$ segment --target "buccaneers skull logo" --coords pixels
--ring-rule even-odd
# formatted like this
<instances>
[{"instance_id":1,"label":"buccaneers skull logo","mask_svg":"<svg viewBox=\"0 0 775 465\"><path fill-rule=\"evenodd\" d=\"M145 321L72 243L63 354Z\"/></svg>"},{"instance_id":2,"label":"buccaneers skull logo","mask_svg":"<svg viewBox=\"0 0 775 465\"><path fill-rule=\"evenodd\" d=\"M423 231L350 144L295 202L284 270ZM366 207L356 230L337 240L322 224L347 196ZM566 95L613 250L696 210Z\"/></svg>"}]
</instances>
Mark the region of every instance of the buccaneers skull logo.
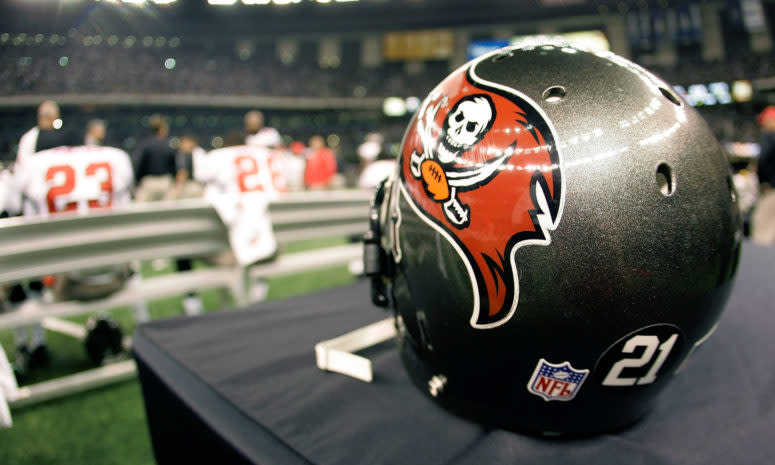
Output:
<instances>
[{"instance_id":1,"label":"buccaneers skull logo","mask_svg":"<svg viewBox=\"0 0 775 465\"><path fill-rule=\"evenodd\" d=\"M457 71L440 84L422 104L405 137L400 173L402 195L419 215L453 244L463 260L469 273L474 291L471 324L474 328L491 328L505 323L518 309L519 284L515 254L518 248L527 245L547 245L551 241L550 232L557 227L562 213L563 177L552 127L542 110L526 96L513 89L477 77L475 61L471 66Z\"/></svg>"}]
</instances>

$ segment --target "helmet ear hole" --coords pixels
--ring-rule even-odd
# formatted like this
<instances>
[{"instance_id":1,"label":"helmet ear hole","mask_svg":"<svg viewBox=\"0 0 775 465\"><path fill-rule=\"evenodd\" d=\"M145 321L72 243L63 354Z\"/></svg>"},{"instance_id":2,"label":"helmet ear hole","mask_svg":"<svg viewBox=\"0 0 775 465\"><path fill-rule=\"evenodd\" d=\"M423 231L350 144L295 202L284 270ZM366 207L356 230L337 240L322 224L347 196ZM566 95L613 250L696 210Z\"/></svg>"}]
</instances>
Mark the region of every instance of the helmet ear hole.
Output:
<instances>
[{"instance_id":1,"label":"helmet ear hole","mask_svg":"<svg viewBox=\"0 0 775 465\"><path fill-rule=\"evenodd\" d=\"M671 91L663 87L658 88L662 94L672 103L677 106L681 106L681 103L677 96Z\"/></svg>"},{"instance_id":2,"label":"helmet ear hole","mask_svg":"<svg viewBox=\"0 0 775 465\"><path fill-rule=\"evenodd\" d=\"M504 59L511 57L513 57L513 53L510 51L504 51L506 52L499 53L494 56L491 60L493 61L491 62L498 62Z\"/></svg>"},{"instance_id":3,"label":"helmet ear hole","mask_svg":"<svg viewBox=\"0 0 775 465\"><path fill-rule=\"evenodd\" d=\"M545 102L550 103L557 103L563 99L566 95L566 91L564 87L560 86L553 86L546 89L543 93L542 97Z\"/></svg>"},{"instance_id":4,"label":"helmet ear hole","mask_svg":"<svg viewBox=\"0 0 775 465\"><path fill-rule=\"evenodd\" d=\"M661 193L665 196L670 196L674 193L675 185L673 177L672 168L666 163L662 163L657 167L656 174L656 181L659 189Z\"/></svg>"}]
</instances>

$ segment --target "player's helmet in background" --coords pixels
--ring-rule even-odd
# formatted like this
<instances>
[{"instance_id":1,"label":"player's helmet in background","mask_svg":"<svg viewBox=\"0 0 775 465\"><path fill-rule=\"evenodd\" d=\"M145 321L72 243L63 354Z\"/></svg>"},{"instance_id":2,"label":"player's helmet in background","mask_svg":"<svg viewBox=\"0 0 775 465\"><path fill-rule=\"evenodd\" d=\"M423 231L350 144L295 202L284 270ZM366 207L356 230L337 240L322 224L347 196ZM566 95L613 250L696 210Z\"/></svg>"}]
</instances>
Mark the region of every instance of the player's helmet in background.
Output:
<instances>
[{"instance_id":1,"label":"player's helmet in background","mask_svg":"<svg viewBox=\"0 0 775 465\"><path fill-rule=\"evenodd\" d=\"M425 99L405 134L396 177L379 191L372 210L372 230L366 242L367 272L373 276L373 300L394 309L403 361L416 385L448 409L482 422L525 432L590 433L623 427L639 419L693 351L714 329L730 291L740 253L741 225L727 158L703 120L662 81L635 64L610 53L591 53L556 44L503 49L472 61L451 74Z\"/></svg>"}]
</instances>

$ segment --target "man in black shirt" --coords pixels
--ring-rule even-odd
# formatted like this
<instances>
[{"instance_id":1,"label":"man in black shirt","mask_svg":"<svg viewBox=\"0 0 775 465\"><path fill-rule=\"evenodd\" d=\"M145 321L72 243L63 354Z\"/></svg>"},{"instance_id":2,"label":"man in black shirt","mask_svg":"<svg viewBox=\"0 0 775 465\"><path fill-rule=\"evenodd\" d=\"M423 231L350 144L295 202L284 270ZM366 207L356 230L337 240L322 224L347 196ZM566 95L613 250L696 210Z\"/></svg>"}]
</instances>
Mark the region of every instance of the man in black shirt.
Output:
<instances>
[{"instance_id":1,"label":"man in black shirt","mask_svg":"<svg viewBox=\"0 0 775 465\"><path fill-rule=\"evenodd\" d=\"M137 201L148 201L163 200L169 196L176 173L176 151L171 148L168 138L169 132L169 126L167 120L160 115L154 115L150 117L149 124L153 134L139 144L133 156L133 166L138 186L135 197Z\"/></svg>"}]
</instances>

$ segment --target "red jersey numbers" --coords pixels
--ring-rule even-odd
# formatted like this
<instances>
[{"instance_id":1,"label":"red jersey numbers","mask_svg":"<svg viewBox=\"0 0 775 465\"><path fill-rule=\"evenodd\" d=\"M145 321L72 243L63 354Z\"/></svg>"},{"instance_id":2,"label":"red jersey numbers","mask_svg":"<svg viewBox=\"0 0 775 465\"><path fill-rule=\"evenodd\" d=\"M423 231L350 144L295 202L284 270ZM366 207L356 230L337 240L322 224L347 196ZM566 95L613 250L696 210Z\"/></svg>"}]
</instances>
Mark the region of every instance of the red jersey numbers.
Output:
<instances>
[{"instance_id":1,"label":"red jersey numbers","mask_svg":"<svg viewBox=\"0 0 775 465\"><path fill-rule=\"evenodd\" d=\"M52 166L47 170L46 176L46 180L50 187L47 194L48 208L50 213L58 212L73 211L77 209L77 202L57 202L57 198L62 198L71 194L75 190L76 182L76 173L74 168L68 165L58 165Z\"/></svg>"},{"instance_id":2,"label":"red jersey numbers","mask_svg":"<svg viewBox=\"0 0 775 465\"><path fill-rule=\"evenodd\" d=\"M263 191L263 186L259 174L259 168L257 160L253 157L248 155L241 155L234 158L234 160L239 188L242 193L246 192Z\"/></svg>"},{"instance_id":3,"label":"red jersey numbers","mask_svg":"<svg viewBox=\"0 0 775 465\"><path fill-rule=\"evenodd\" d=\"M113 188L112 172L111 165L106 162L99 162L90 164L86 168L86 175L91 179L99 183L99 189L97 193L97 198L89 198L89 209L99 208L103 208L112 206Z\"/></svg>"},{"instance_id":4,"label":"red jersey numbers","mask_svg":"<svg viewBox=\"0 0 775 465\"><path fill-rule=\"evenodd\" d=\"M89 209L110 207L112 203L113 191L112 172L111 165L106 162L95 162L86 166L83 173L79 173L75 168L69 165L56 165L49 167L46 173L46 180L49 187L47 195L47 201L49 213L73 211L77 210L78 200L83 199L88 200Z\"/></svg>"},{"instance_id":5,"label":"red jersey numbers","mask_svg":"<svg viewBox=\"0 0 775 465\"><path fill-rule=\"evenodd\" d=\"M268 157L267 161L269 173L269 180L262 175L262 167L257 158L248 154L235 157L234 162L237 175L237 180L240 192L261 192L266 190L274 190L278 192L283 192L286 190L285 179L283 172L282 162L279 157L273 156ZM271 189L265 187L265 182L271 182Z\"/></svg>"},{"instance_id":6,"label":"red jersey numbers","mask_svg":"<svg viewBox=\"0 0 775 465\"><path fill-rule=\"evenodd\" d=\"M287 192L287 185L285 173L285 165L281 152L272 152L268 158L269 169L271 174L271 180L273 188L278 192Z\"/></svg>"}]
</instances>

